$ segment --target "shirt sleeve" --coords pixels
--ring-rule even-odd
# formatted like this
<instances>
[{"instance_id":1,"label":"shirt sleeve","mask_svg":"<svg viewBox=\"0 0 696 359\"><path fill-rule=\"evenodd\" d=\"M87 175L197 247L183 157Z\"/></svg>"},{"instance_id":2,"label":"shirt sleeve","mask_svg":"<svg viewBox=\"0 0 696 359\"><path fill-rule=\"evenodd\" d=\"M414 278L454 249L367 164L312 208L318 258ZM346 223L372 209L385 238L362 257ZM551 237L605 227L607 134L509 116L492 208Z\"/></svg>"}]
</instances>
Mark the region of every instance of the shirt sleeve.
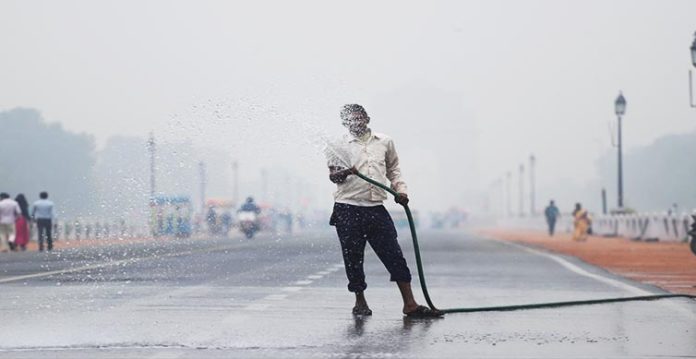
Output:
<instances>
[{"instance_id":1,"label":"shirt sleeve","mask_svg":"<svg viewBox=\"0 0 696 359\"><path fill-rule=\"evenodd\" d=\"M395 147L393 140L389 140L387 145L386 160L386 165L387 169L386 176L391 183L391 188L397 192L407 194L407 186L405 182L402 178L402 176L399 164L399 158L397 153Z\"/></svg>"}]
</instances>

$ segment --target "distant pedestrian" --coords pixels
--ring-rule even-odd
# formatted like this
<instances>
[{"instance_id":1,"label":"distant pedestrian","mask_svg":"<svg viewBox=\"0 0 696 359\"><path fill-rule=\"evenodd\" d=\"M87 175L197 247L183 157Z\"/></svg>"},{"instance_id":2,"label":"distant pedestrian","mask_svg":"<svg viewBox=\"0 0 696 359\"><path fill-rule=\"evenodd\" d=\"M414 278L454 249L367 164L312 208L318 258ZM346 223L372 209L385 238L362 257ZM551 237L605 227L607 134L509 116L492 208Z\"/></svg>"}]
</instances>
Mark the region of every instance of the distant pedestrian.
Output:
<instances>
[{"instance_id":1,"label":"distant pedestrian","mask_svg":"<svg viewBox=\"0 0 696 359\"><path fill-rule=\"evenodd\" d=\"M26 250L26 247L29 241L30 233L30 221L31 219L29 211L29 206L28 202L23 194L18 194L15 199L19 206L22 214L18 216L15 222L16 232L15 244L15 248L24 251Z\"/></svg>"},{"instance_id":2,"label":"distant pedestrian","mask_svg":"<svg viewBox=\"0 0 696 359\"><path fill-rule=\"evenodd\" d=\"M217 215L213 206L210 206L207 213L206 217L206 221L209 233L214 235L218 233L217 226Z\"/></svg>"},{"instance_id":3,"label":"distant pedestrian","mask_svg":"<svg viewBox=\"0 0 696 359\"><path fill-rule=\"evenodd\" d=\"M591 224L591 220L587 210L583 209L580 203L576 203L573 213L575 230L574 229L573 240L578 241L586 241Z\"/></svg>"},{"instance_id":4,"label":"distant pedestrian","mask_svg":"<svg viewBox=\"0 0 696 359\"><path fill-rule=\"evenodd\" d=\"M557 220L560 216L560 212L556 205L554 200L551 200L549 204L544 211L545 216L548 227L548 232L550 236L553 236L555 232L555 228Z\"/></svg>"},{"instance_id":5,"label":"distant pedestrian","mask_svg":"<svg viewBox=\"0 0 696 359\"><path fill-rule=\"evenodd\" d=\"M15 242L16 230L15 224L17 217L21 215L21 210L16 201L12 200L8 194L3 192L4 193L0 193L0 252L8 252L10 248L8 244Z\"/></svg>"},{"instance_id":6,"label":"distant pedestrian","mask_svg":"<svg viewBox=\"0 0 696 359\"><path fill-rule=\"evenodd\" d=\"M47 241L47 248L50 252L53 249L52 224L54 217L54 203L48 199L48 193L44 191L40 193L40 199L33 203L32 216L37 223L38 237L39 251L43 251L44 247L44 239Z\"/></svg>"}]
</instances>

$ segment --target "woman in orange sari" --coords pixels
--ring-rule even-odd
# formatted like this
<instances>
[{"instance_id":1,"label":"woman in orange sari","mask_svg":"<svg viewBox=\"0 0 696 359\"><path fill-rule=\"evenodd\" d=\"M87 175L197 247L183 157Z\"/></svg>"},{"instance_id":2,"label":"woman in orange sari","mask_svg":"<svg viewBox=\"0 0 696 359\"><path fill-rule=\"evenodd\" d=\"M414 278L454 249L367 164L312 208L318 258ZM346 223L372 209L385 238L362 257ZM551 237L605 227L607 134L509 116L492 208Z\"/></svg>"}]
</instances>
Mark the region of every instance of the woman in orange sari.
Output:
<instances>
[{"instance_id":1,"label":"woman in orange sari","mask_svg":"<svg viewBox=\"0 0 696 359\"><path fill-rule=\"evenodd\" d=\"M575 229L573 235L573 241L586 241L587 239L589 229L591 224L591 220L587 210L582 208L580 203L576 203L575 208L573 212L574 221L574 225Z\"/></svg>"}]
</instances>

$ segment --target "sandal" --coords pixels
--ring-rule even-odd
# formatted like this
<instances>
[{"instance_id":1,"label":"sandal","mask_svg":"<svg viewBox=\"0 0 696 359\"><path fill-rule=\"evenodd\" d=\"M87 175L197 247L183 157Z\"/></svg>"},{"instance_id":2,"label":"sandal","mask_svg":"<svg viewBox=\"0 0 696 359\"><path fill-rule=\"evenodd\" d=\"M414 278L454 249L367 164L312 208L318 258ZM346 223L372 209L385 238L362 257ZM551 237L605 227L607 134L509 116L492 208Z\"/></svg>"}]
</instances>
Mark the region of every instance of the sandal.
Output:
<instances>
[{"instance_id":1,"label":"sandal","mask_svg":"<svg viewBox=\"0 0 696 359\"><path fill-rule=\"evenodd\" d=\"M416 309L412 311L404 314L410 318L441 318L445 315L443 312L437 309L432 309L425 306L419 305Z\"/></svg>"},{"instance_id":2,"label":"sandal","mask_svg":"<svg viewBox=\"0 0 696 359\"><path fill-rule=\"evenodd\" d=\"M366 316L371 316L372 314L372 312L370 308L368 307L362 307L355 306L354 308L353 306L352 313L353 315Z\"/></svg>"}]
</instances>

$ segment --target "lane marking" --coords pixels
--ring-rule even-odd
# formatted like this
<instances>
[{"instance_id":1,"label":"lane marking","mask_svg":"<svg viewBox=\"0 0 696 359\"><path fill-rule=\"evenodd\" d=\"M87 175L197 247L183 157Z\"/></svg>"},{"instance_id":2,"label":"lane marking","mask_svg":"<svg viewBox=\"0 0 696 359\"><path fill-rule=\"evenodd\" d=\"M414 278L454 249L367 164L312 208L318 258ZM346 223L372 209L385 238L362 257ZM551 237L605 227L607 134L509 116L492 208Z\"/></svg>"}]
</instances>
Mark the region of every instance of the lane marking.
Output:
<instances>
[{"instance_id":1,"label":"lane marking","mask_svg":"<svg viewBox=\"0 0 696 359\"><path fill-rule=\"evenodd\" d=\"M291 292L297 292L303 289L302 287L285 287L281 289L282 291Z\"/></svg>"},{"instance_id":2,"label":"lane marking","mask_svg":"<svg viewBox=\"0 0 696 359\"><path fill-rule=\"evenodd\" d=\"M136 259L131 259L115 261L107 263L88 265L80 267L67 269L44 272L25 275L22 275L0 279L0 283L4 283L34 278L45 277L54 275L59 274L63 274L82 271L93 269L101 268L109 266L115 266L127 263L134 263L142 260L142 258L138 258Z\"/></svg>"},{"instance_id":3,"label":"lane marking","mask_svg":"<svg viewBox=\"0 0 696 359\"><path fill-rule=\"evenodd\" d=\"M558 263L567 269L579 275L587 277L598 281L613 287L627 291L637 296L641 296L655 294L640 288L624 283L620 281L589 272L562 258L553 254L544 252L531 248L515 243L503 241L499 241L505 244L515 247L540 256L548 258Z\"/></svg>"},{"instance_id":4,"label":"lane marking","mask_svg":"<svg viewBox=\"0 0 696 359\"><path fill-rule=\"evenodd\" d=\"M192 250L180 252L164 254L160 254L144 257L133 258L103 263L92 264L78 267L31 274L26 275L22 275L0 279L0 283L14 282L28 279L46 277L61 274L73 273L88 270L121 265L122 264L130 264L150 259L157 259L188 255L193 254L204 253L225 250L235 248L235 246L224 246L198 250Z\"/></svg>"},{"instance_id":5,"label":"lane marking","mask_svg":"<svg viewBox=\"0 0 696 359\"><path fill-rule=\"evenodd\" d=\"M324 271L319 272L316 274L307 276L308 280L299 280L293 283L293 286L281 288L281 291L288 292L298 292L305 288L304 286L311 284L316 279L320 279L324 276L337 271L343 267L343 264L336 264ZM289 294L271 294L247 305L243 310L252 311L264 311L271 307L272 303L268 303L270 302L286 300ZM223 319L225 322L230 321L234 321L237 316L233 314L231 314Z\"/></svg>"},{"instance_id":6,"label":"lane marking","mask_svg":"<svg viewBox=\"0 0 696 359\"><path fill-rule=\"evenodd\" d=\"M161 353L157 353L151 356L150 356L146 358L153 359L176 359L182 357L184 353L178 352L165 352Z\"/></svg>"},{"instance_id":7,"label":"lane marking","mask_svg":"<svg viewBox=\"0 0 696 359\"><path fill-rule=\"evenodd\" d=\"M253 303L249 305L247 305L244 309L244 310L257 311L262 311L267 310L270 306L270 304L262 303Z\"/></svg>"},{"instance_id":8,"label":"lane marking","mask_svg":"<svg viewBox=\"0 0 696 359\"><path fill-rule=\"evenodd\" d=\"M486 239L492 240L498 242L521 249L534 254L548 258L557 262L567 269L579 275L591 278L614 287L628 291L633 294L639 296L654 295L655 293L647 291L637 287L606 277L588 272L585 270L556 255L538 250L515 243L487 237ZM696 318L696 312L693 311L673 302L660 302L664 307L668 307L687 316Z\"/></svg>"}]
</instances>

